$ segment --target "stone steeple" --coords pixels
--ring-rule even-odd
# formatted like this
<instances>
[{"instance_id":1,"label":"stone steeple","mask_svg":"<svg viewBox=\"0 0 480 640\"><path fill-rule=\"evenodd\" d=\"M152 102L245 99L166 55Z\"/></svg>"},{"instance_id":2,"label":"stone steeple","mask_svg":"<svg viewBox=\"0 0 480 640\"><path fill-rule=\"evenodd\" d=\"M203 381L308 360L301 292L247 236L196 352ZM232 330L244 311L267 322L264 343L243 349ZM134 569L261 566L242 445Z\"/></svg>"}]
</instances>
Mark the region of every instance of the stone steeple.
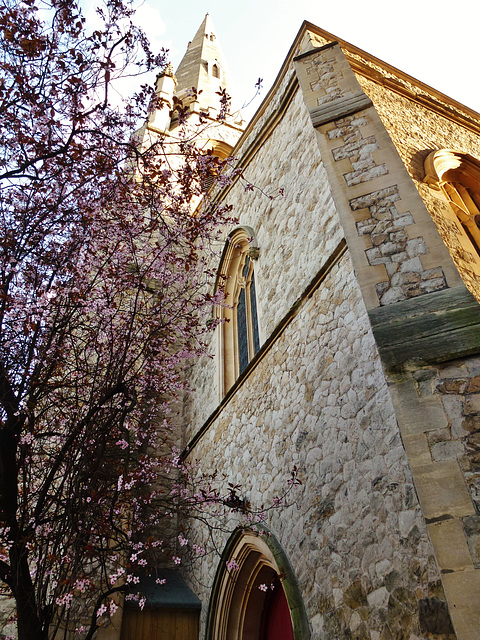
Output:
<instances>
[{"instance_id":1,"label":"stone steeple","mask_svg":"<svg viewBox=\"0 0 480 640\"><path fill-rule=\"evenodd\" d=\"M175 108L175 98L180 99L186 109L185 113L190 126L203 124L196 132L196 146L211 150L219 157L225 157L229 155L244 129L245 122L240 111L230 113L218 120L222 100L218 94L220 89L224 89L231 96L227 79L223 54L219 46L210 16L207 13L194 38L188 45L187 50L175 74L170 64L158 74L155 86L155 101L145 123L135 134L136 140L148 146L160 134L165 134L173 139L178 133L177 128L185 122L179 122L178 112ZM197 91L196 97L192 88Z\"/></svg>"},{"instance_id":2,"label":"stone steeple","mask_svg":"<svg viewBox=\"0 0 480 640\"><path fill-rule=\"evenodd\" d=\"M221 86L230 94L226 73L226 69L223 54L219 45L210 15L206 14L204 19L192 41L188 45L187 50L175 74L177 82L176 95L185 102L189 102L188 96L193 87L197 89L198 95L196 102L201 110L219 110L219 98L216 94Z\"/></svg>"}]
</instances>

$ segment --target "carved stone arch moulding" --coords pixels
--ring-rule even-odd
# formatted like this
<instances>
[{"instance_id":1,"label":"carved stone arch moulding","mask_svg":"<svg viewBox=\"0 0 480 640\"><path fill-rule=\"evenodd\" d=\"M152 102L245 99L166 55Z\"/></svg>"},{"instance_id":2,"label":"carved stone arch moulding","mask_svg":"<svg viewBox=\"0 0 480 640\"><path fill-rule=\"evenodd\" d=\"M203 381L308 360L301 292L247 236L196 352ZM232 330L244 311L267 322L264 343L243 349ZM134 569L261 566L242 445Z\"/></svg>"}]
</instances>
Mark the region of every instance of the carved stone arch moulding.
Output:
<instances>
[{"instance_id":1,"label":"carved stone arch moulding","mask_svg":"<svg viewBox=\"0 0 480 640\"><path fill-rule=\"evenodd\" d=\"M258 241L252 227L242 226L233 230L227 238L218 270L215 289L223 288L224 296L224 304L220 304L217 309L221 323L219 328L220 334L220 353L221 357L220 374L220 387L223 396L229 390L260 348L254 270L254 262L259 256Z\"/></svg>"},{"instance_id":2,"label":"carved stone arch moulding","mask_svg":"<svg viewBox=\"0 0 480 640\"><path fill-rule=\"evenodd\" d=\"M446 205L439 209L434 217L436 224L458 270L467 287L480 302L480 161L469 154L447 149L441 149L428 155L425 161L425 183L435 190Z\"/></svg>"},{"instance_id":3,"label":"carved stone arch moulding","mask_svg":"<svg viewBox=\"0 0 480 640\"><path fill-rule=\"evenodd\" d=\"M259 248L258 240L255 232L253 228L247 225L242 225L233 229L227 236L220 263L220 271L229 255L226 254L231 254L234 248L234 239L238 242L245 243L249 248L258 252Z\"/></svg>"},{"instance_id":4,"label":"carved stone arch moulding","mask_svg":"<svg viewBox=\"0 0 480 640\"><path fill-rule=\"evenodd\" d=\"M233 146L222 140L214 139L209 139L207 143L206 147L212 151L213 155L223 160L224 159L230 156L233 150Z\"/></svg>"},{"instance_id":5,"label":"carved stone arch moulding","mask_svg":"<svg viewBox=\"0 0 480 640\"><path fill-rule=\"evenodd\" d=\"M211 596L207 620L206 640L269 640L274 637L278 639L308 640L310 636L308 621L297 582L287 557L275 537L270 534L263 535L238 529L231 537L226 546L218 567Z\"/></svg>"},{"instance_id":6,"label":"carved stone arch moulding","mask_svg":"<svg viewBox=\"0 0 480 640\"><path fill-rule=\"evenodd\" d=\"M447 181L456 180L462 181L467 186L471 186L478 189L480 186L480 161L471 155L448 149L442 149L433 152L428 155L424 162L425 170L425 177L424 181L431 186Z\"/></svg>"}]
</instances>

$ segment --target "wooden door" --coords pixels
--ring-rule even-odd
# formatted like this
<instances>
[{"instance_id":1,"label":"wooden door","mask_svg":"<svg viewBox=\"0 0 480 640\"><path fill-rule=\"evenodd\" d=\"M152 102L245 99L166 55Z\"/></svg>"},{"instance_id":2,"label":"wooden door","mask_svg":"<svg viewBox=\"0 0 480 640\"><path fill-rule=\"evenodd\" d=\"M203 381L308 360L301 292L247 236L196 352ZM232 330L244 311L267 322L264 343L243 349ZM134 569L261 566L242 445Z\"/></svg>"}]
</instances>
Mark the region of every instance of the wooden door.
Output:
<instances>
[{"instance_id":1,"label":"wooden door","mask_svg":"<svg viewBox=\"0 0 480 640\"><path fill-rule=\"evenodd\" d=\"M180 609L147 609L142 610L136 609L125 609L123 617L121 635L121 640L198 640L199 626L199 612Z\"/></svg>"}]
</instances>

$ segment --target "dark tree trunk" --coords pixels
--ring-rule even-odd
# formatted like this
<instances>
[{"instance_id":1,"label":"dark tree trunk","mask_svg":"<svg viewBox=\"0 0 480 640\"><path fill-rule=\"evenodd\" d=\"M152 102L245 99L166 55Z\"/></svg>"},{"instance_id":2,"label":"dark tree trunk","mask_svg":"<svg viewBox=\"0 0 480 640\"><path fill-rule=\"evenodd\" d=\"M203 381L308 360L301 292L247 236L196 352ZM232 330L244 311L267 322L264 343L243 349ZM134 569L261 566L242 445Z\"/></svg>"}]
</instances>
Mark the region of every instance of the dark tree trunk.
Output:
<instances>
[{"instance_id":1,"label":"dark tree trunk","mask_svg":"<svg viewBox=\"0 0 480 640\"><path fill-rule=\"evenodd\" d=\"M12 579L12 590L16 599L17 616L18 640L47 640L37 610L35 592L27 560L27 551L23 544L16 544L10 552Z\"/></svg>"},{"instance_id":2,"label":"dark tree trunk","mask_svg":"<svg viewBox=\"0 0 480 640\"><path fill-rule=\"evenodd\" d=\"M18 640L45 640L42 630L42 623L38 614L35 590L30 573L28 562L28 551L23 533L17 520L18 496L18 466L17 459L18 435L22 426L17 417L12 414L17 403L3 373L3 366L0 371L1 404L11 415L0 431L0 512L4 521L9 528L9 535L12 545L9 553L10 567L6 580L12 591L16 602L17 618Z\"/></svg>"}]
</instances>

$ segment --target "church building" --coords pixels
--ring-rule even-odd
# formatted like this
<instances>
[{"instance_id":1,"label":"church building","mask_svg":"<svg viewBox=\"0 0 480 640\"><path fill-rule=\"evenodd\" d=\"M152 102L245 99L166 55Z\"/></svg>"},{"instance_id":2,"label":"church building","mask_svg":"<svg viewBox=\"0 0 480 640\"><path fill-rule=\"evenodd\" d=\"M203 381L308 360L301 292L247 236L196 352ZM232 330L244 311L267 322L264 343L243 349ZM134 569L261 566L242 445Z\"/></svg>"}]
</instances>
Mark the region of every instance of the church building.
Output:
<instances>
[{"instance_id":1,"label":"church building","mask_svg":"<svg viewBox=\"0 0 480 640\"><path fill-rule=\"evenodd\" d=\"M189 541L207 549L213 541L218 552L199 557L190 568L179 568L178 601L155 602L153 595L140 615L153 621L141 639L200 640L480 640L480 235L480 114L309 22L304 22L262 104L248 125L236 114L214 125L222 88L229 90L225 64L211 20L207 14L175 74L169 68L157 79L157 93L164 101L141 130L143 137L176 130L170 112L174 95L189 102L191 119L204 110L212 122L203 143L222 159L231 154L251 189L240 176L216 191L214 198L232 205L238 223L226 228L217 257L218 281L224 282L228 304L215 311L222 321L211 336L210 357L193 365L188 375L195 392L186 399L182 412L184 459L238 488L242 499L253 505L273 505L285 492L293 469L301 483L290 487L282 505L266 510L264 523L248 526L234 513L213 532L198 520L189 525ZM124 640L140 637L129 622L126 608L120 636Z\"/></svg>"}]
</instances>

